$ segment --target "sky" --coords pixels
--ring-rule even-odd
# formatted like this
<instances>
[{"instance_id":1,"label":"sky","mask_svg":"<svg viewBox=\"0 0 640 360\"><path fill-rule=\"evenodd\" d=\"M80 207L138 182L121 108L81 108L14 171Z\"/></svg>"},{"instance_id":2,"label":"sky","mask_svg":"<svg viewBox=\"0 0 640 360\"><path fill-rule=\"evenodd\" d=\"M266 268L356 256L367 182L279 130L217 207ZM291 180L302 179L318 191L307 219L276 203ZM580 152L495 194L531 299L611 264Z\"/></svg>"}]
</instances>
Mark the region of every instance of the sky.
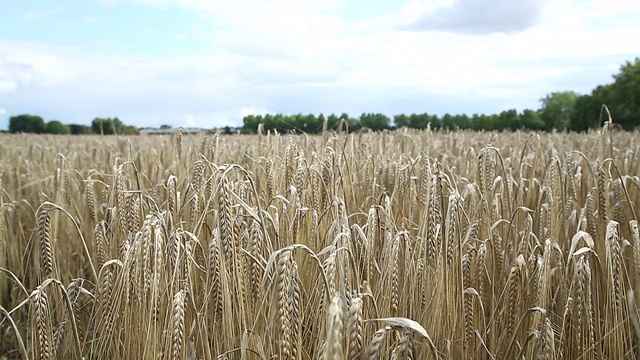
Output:
<instances>
[{"instance_id":1,"label":"sky","mask_svg":"<svg viewBox=\"0 0 640 360\"><path fill-rule=\"evenodd\" d=\"M124 123L139 126L165 125L203 127L240 126L244 115L269 113L314 114L379 112L391 116L402 113L458 114L497 113L509 109L539 109L540 99L550 92L569 90L588 94L595 86L610 83L621 65L640 56L640 0L206 0L1 0L0 25L0 129L7 129L9 116L28 113L65 123L89 124L94 117L119 117Z\"/></svg>"}]
</instances>

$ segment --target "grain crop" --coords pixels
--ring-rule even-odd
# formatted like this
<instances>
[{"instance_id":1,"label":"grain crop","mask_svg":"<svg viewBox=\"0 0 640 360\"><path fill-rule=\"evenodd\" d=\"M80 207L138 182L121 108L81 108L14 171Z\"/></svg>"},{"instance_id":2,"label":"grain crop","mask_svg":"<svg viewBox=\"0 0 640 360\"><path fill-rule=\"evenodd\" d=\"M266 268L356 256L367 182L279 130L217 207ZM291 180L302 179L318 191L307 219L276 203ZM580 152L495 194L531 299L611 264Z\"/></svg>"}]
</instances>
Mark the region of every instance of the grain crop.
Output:
<instances>
[{"instance_id":1,"label":"grain crop","mask_svg":"<svg viewBox=\"0 0 640 360\"><path fill-rule=\"evenodd\" d=\"M640 241L637 212L640 201L640 133L619 131L608 125L587 133L488 132L409 130L351 133L327 131L320 135L282 134L261 131L256 135L192 135L180 129L175 135L140 137L106 136L0 135L0 359L389 359L637 359L640 355Z\"/></svg>"}]
</instances>

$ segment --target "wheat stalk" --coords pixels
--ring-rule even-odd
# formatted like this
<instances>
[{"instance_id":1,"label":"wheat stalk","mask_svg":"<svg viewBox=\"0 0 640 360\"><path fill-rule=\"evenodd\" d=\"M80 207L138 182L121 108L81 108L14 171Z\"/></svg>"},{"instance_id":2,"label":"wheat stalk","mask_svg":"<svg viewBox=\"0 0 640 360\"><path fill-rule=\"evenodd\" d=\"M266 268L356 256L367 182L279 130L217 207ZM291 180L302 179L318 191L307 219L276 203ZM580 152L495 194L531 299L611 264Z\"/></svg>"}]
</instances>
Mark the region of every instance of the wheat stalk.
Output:
<instances>
[{"instance_id":1,"label":"wheat stalk","mask_svg":"<svg viewBox=\"0 0 640 360\"><path fill-rule=\"evenodd\" d=\"M51 277L53 270L53 248L51 230L51 213L47 210L41 210L38 217L38 223L37 227L41 246L41 255L44 273L45 277Z\"/></svg>"},{"instance_id":2,"label":"wheat stalk","mask_svg":"<svg viewBox=\"0 0 640 360\"><path fill-rule=\"evenodd\" d=\"M172 309L173 309L172 314L172 360L179 360L183 358L183 350L186 348L183 346L184 340L184 328L185 306L185 300L186 294L183 289L175 294L173 298Z\"/></svg>"},{"instance_id":3,"label":"wheat stalk","mask_svg":"<svg viewBox=\"0 0 640 360\"><path fill-rule=\"evenodd\" d=\"M31 299L34 310L34 323L37 339L37 355L39 359L51 359L53 350L50 343L51 335L51 326L49 316L49 311L47 303L48 298L42 286L38 286L38 288L31 293Z\"/></svg>"}]
</instances>

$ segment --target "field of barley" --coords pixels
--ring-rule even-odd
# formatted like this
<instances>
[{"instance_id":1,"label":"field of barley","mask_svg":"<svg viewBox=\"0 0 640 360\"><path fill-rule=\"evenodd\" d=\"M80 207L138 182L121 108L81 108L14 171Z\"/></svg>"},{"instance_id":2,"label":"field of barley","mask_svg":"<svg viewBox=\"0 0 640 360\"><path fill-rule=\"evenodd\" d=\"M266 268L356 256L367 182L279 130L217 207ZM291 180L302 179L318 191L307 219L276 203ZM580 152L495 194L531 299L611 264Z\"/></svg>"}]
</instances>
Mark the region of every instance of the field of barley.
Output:
<instances>
[{"instance_id":1,"label":"field of barley","mask_svg":"<svg viewBox=\"0 0 640 360\"><path fill-rule=\"evenodd\" d=\"M379 133L305 135L197 136L183 134L155 137L0 135L0 359L615 359L640 359L640 328L638 310L640 298L640 242L637 217L640 192L640 134L603 128L586 134L444 132L401 130Z\"/></svg>"}]
</instances>

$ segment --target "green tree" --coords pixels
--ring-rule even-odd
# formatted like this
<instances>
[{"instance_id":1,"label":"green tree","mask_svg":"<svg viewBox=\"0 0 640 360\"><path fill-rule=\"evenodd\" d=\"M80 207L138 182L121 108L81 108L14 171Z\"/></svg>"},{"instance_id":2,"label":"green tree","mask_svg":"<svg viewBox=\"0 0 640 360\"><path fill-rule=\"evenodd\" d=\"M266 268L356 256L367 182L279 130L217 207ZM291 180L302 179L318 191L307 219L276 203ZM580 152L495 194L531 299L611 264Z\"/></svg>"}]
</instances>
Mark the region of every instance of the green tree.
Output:
<instances>
[{"instance_id":1,"label":"green tree","mask_svg":"<svg viewBox=\"0 0 640 360\"><path fill-rule=\"evenodd\" d=\"M113 119L113 122L116 134L123 134L125 131L126 125L124 125L120 119L116 117L116 118Z\"/></svg>"},{"instance_id":2,"label":"green tree","mask_svg":"<svg viewBox=\"0 0 640 360\"><path fill-rule=\"evenodd\" d=\"M108 135L113 134L130 135L134 135L138 134L138 129L133 126L129 126L123 123L118 117L112 118L102 118L96 117L92 122L91 127L94 133Z\"/></svg>"},{"instance_id":3,"label":"green tree","mask_svg":"<svg viewBox=\"0 0 640 360\"><path fill-rule=\"evenodd\" d=\"M303 127L300 129L306 133L316 133L318 128L322 126L320 121L320 124L318 120L318 119L315 115L311 114L309 114L303 118Z\"/></svg>"},{"instance_id":4,"label":"green tree","mask_svg":"<svg viewBox=\"0 0 640 360\"><path fill-rule=\"evenodd\" d=\"M602 113L604 104L608 107L611 113L614 123L628 130L634 129L640 125L640 58L637 58L633 61L628 61L621 66L619 73L613 75L614 82L610 84L597 86L589 95L580 96L577 100L571 117L570 128L575 131L584 131L588 129L600 126L604 121L608 120L607 116Z\"/></svg>"},{"instance_id":5,"label":"green tree","mask_svg":"<svg viewBox=\"0 0 640 360\"><path fill-rule=\"evenodd\" d=\"M128 125L129 126L124 126L121 131L120 134L125 135L138 135L139 133L139 131L137 127L136 126Z\"/></svg>"},{"instance_id":6,"label":"green tree","mask_svg":"<svg viewBox=\"0 0 640 360\"><path fill-rule=\"evenodd\" d=\"M540 118L539 112L529 109L525 109L520 116L520 120L521 124L524 129L533 130L544 130L545 126L544 122Z\"/></svg>"},{"instance_id":7,"label":"green tree","mask_svg":"<svg viewBox=\"0 0 640 360\"><path fill-rule=\"evenodd\" d=\"M482 117L484 115L480 115L476 113L474 113L471 117L470 121L471 123L471 129L475 131L478 131L483 130L483 126Z\"/></svg>"},{"instance_id":8,"label":"green tree","mask_svg":"<svg viewBox=\"0 0 640 360\"><path fill-rule=\"evenodd\" d=\"M70 134L70 130L69 126L63 124L59 121L55 120L52 120L46 124L46 132L50 134Z\"/></svg>"},{"instance_id":9,"label":"green tree","mask_svg":"<svg viewBox=\"0 0 640 360\"><path fill-rule=\"evenodd\" d=\"M91 127L85 125L75 124L70 124L68 126L70 130L70 134L75 135L89 134L93 133Z\"/></svg>"},{"instance_id":10,"label":"green tree","mask_svg":"<svg viewBox=\"0 0 640 360\"><path fill-rule=\"evenodd\" d=\"M9 131L12 133L36 133L38 134L46 132L46 125L43 119L39 116L32 115L26 114L15 116L11 116L9 120Z\"/></svg>"},{"instance_id":11,"label":"green tree","mask_svg":"<svg viewBox=\"0 0 640 360\"><path fill-rule=\"evenodd\" d=\"M105 135L115 134L115 130L112 118L95 118L92 122L91 127L94 133L98 134Z\"/></svg>"},{"instance_id":12,"label":"green tree","mask_svg":"<svg viewBox=\"0 0 640 360\"><path fill-rule=\"evenodd\" d=\"M363 125L359 118L349 117L341 117L341 120L344 120L346 123L346 130L343 126L342 131L348 130L350 132L355 132L361 129L362 129Z\"/></svg>"},{"instance_id":13,"label":"green tree","mask_svg":"<svg viewBox=\"0 0 640 360\"><path fill-rule=\"evenodd\" d=\"M575 103L579 95L573 91L565 91L561 92L554 92L546 96L540 100L542 105L539 111L541 120L544 122L547 132L555 129L560 130L564 130L568 128L570 124L571 115L573 111Z\"/></svg>"},{"instance_id":14,"label":"green tree","mask_svg":"<svg viewBox=\"0 0 640 360\"><path fill-rule=\"evenodd\" d=\"M276 124L274 120L274 116L270 114L265 114L262 118L261 122L263 123L265 131L270 130L272 131L277 130Z\"/></svg>"},{"instance_id":15,"label":"green tree","mask_svg":"<svg viewBox=\"0 0 640 360\"><path fill-rule=\"evenodd\" d=\"M243 121L243 130L247 131L250 133L255 133L259 124L259 123L255 115L252 114L244 116Z\"/></svg>"},{"instance_id":16,"label":"green tree","mask_svg":"<svg viewBox=\"0 0 640 360\"><path fill-rule=\"evenodd\" d=\"M431 116L425 113L423 114L415 114L413 113L409 115L408 122L408 126L412 128L419 129L425 129L429 123L432 118ZM435 115L432 116L435 117Z\"/></svg>"},{"instance_id":17,"label":"green tree","mask_svg":"<svg viewBox=\"0 0 640 360\"><path fill-rule=\"evenodd\" d=\"M519 124L520 120L516 109L509 110L503 111L498 115L498 131L512 130L516 130L519 128Z\"/></svg>"},{"instance_id":18,"label":"green tree","mask_svg":"<svg viewBox=\"0 0 640 360\"><path fill-rule=\"evenodd\" d=\"M614 83L610 85L607 104L612 114L614 123L619 124L625 129L630 130L640 125L640 58L636 58L633 62L628 61L620 67L620 72L614 75Z\"/></svg>"},{"instance_id":19,"label":"green tree","mask_svg":"<svg viewBox=\"0 0 640 360\"><path fill-rule=\"evenodd\" d=\"M347 112L343 112L339 117L335 117L331 116L328 120L328 130L339 130L343 131L347 130L350 132L356 131L361 128L361 125L359 119L350 117Z\"/></svg>"},{"instance_id":20,"label":"green tree","mask_svg":"<svg viewBox=\"0 0 640 360\"><path fill-rule=\"evenodd\" d=\"M367 127L374 131L378 131L388 129L390 120L386 115L378 113L374 114L375 113L363 113L360 118L360 125L363 127ZM350 125L350 131L354 131L353 130Z\"/></svg>"},{"instance_id":21,"label":"green tree","mask_svg":"<svg viewBox=\"0 0 640 360\"><path fill-rule=\"evenodd\" d=\"M315 124L311 125L309 129L310 131L308 132L316 134L321 132L322 131L322 127L325 121L327 121L327 118L321 113L318 117L315 122Z\"/></svg>"},{"instance_id":22,"label":"green tree","mask_svg":"<svg viewBox=\"0 0 640 360\"><path fill-rule=\"evenodd\" d=\"M432 115L424 114L422 115L426 122L423 128L427 128L429 125L431 129L436 130L442 128L443 126L444 121L436 115Z\"/></svg>"},{"instance_id":23,"label":"green tree","mask_svg":"<svg viewBox=\"0 0 640 360\"><path fill-rule=\"evenodd\" d=\"M327 130L335 129L339 123L340 121L340 117L332 113L332 114L327 117ZM319 130L322 131L322 129ZM345 118L346 119L349 117Z\"/></svg>"},{"instance_id":24,"label":"green tree","mask_svg":"<svg viewBox=\"0 0 640 360\"><path fill-rule=\"evenodd\" d=\"M441 125L442 123L442 128L446 130L453 130L455 124L454 123L454 117L448 113L445 113L443 117L442 118Z\"/></svg>"},{"instance_id":25,"label":"green tree","mask_svg":"<svg viewBox=\"0 0 640 360\"><path fill-rule=\"evenodd\" d=\"M429 121L429 115L427 114L417 114L413 113L409 115L408 120L408 125L410 128L419 129L425 129Z\"/></svg>"},{"instance_id":26,"label":"green tree","mask_svg":"<svg viewBox=\"0 0 640 360\"><path fill-rule=\"evenodd\" d=\"M498 130L500 129L499 116L494 114L490 115L481 115L482 129L487 131Z\"/></svg>"},{"instance_id":27,"label":"green tree","mask_svg":"<svg viewBox=\"0 0 640 360\"><path fill-rule=\"evenodd\" d=\"M410 126L409 121L409 117L408 117L404 114L400 114L398 115L394 115L393 119L394 123L397 128L405 127L409 127Z\"/></svg>"},{"instance_id":28,"label":"green tree","mask_svg":"<svg viewBox=\"0 0 640 360\"><path fill-rule=\"evenodd\" d=\"M463 115L457 115L454 117L454 121L455 127L459 128L460 129L469 129L471 126L471 121L469 117L465 114L461 114Z\"/></svg>"},{"instance_id":29,"label":"green tree","mask_svg":"<svg viewBox=\"0 0 640 360\"><path fill-rule=\"evenodd\" d=\"M577 98L570 120L570 130L575 131L587 131L588 129L597 127L601 124L600 117L603 105L609 102L608 100L610 91L610 86L599 86L589 95L584 95Z\"/></svg>"}]
</instances>

